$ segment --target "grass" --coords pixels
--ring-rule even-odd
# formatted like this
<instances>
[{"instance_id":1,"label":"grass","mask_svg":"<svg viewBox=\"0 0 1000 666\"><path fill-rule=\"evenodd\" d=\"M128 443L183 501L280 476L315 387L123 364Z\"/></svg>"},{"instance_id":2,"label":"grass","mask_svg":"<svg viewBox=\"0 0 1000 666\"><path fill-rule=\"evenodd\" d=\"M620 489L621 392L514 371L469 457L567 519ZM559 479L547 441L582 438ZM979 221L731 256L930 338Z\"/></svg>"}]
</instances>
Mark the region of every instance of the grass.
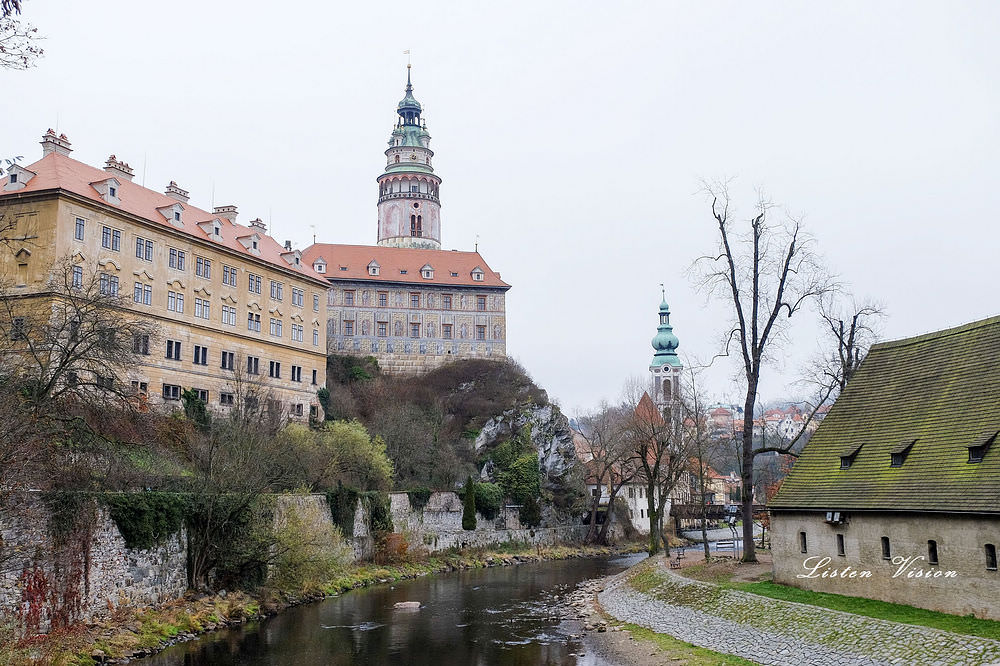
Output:
<instances>
[{"instance_id":1,"label":"grass","mask_svg":"<svg viewBox=\"0 0 1000 666\"><path fill-rule=\"evenodd\" d=\"M710 564L699 564L684 568L681 573L687 577L717 585L721 588L743 591L774 599L806 604L883 620L927 627L955 633L1000 640L1000 621L981 619L970 615L960 616L916 607L860 597L813 591L776 583L769 580L771 573L765 572L757 582L733 582L732 578L738 567L725 561ZM649 587L655 587L655 580L644 580L643 584ZM655 578L655 572L649 571L651 575Z\"/></svg>"},{"instance_id":2,"label":"grass","mask_svg":"<svg viewBox=\"0 0 1000 666\"><path fill-rule=\"evenodd\" d=\"M970 616L960 616L909 606L864 598L812 591L766 581L751 583L728 583L723 586L775 599L807 604L869 617L902 623L923 626L950 632L1000 640L1000 621L986 620Z\"/></svg>"},{"instance_id":3,"label":"grass","mask_svg":"<svg viewBox=\"0 0 1000 666\"><path fill-rule=\"evenodd\" d=\"M627 630L638 640L646 641L655 645L661 652L660 656L670 658L671 662L691 666L736 666L753 665L753 662L731 655L719 653L684 642L669 635L655 632L639 625L627 623L621 626Z\"/></svg>"}]
</instances>

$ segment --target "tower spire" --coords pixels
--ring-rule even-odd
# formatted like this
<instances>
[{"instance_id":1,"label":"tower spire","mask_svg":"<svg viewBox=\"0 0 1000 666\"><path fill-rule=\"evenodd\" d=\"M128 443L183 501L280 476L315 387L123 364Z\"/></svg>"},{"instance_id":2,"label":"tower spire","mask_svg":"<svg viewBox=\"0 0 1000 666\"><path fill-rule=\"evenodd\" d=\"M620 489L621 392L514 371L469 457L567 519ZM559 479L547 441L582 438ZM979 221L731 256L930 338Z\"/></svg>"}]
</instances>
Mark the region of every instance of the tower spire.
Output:
<instances>
[{"instance_id":1,"label":"tower spire","mask_svg":"<svg viewBox=\"0 0 1000 666\"><path fill-rule=\"evenodd\" d=\"M411 73L411 65L408 61L407 68L407 79L406 94L412 94Z\"/></svg>"}]
</instances>

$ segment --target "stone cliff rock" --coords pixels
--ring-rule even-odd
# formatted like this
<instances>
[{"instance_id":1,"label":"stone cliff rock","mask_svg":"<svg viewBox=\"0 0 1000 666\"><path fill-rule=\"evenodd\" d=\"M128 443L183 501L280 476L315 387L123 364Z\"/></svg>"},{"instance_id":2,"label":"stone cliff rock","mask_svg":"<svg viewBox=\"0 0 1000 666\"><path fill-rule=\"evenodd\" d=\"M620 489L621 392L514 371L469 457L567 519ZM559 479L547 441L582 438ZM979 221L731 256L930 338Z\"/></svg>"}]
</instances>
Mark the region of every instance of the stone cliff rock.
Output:
<instances>
[{"instance_id":1,"label":"stone cliff rock","mask_svg":"<svg viewBox=\"0 0 1000 666\"><path fill-rule=\"evenodd\" d=\"M478 456L499 443L525 433L538 454L541 479L543 525L573 524L579 521L579 512L585 493L583 475L575 453L571 429L568 420L555 405L530 405L508 410L486 422L476 439L474 445Z\"/></svg>"}]
</instances>

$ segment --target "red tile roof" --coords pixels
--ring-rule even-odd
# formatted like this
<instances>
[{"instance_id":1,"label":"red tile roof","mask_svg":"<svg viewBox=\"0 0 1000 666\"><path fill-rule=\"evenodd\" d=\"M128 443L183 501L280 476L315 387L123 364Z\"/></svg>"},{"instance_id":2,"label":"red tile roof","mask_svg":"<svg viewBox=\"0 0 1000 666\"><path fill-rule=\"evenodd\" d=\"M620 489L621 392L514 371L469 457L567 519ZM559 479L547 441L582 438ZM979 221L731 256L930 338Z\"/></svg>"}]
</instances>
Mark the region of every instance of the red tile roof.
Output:
<instances>
[{"instance_id":1,"label":"red tile roof","mask_svg":"<svg viewBox=\"0 0 1000 666\"><path fill-rule=\"evenodd\" d=\"M327 265L326 278L384 282L485 287L509 289L510 285L502 281L499 273L492 270L478 252L472 252L391 247L318 243L310 246L303 251L303 261L308 263L310 267L321 258ZM471 274L478 266L484 273L483 281L474 281ZM422 278L421 269L428 264L433 270L433 278ZM379 275L370 275L368 268L373 260L379 265Z\"/></svg>"},{"instance_id":2,"label":"red tile roof","mask_svg":"<svg viewBox=\"0 0 1000 666\"><path fill-rule=\"evenodd\" d=\"M53 152L25 168L35 173L23 188L10 192L0 191L0 202L8 197L57 188L76 194L99 203L162 225L167 228L225 247L247 258L254 257L300 274L305 278L320 279L324 277L312 271L311 264L303 260L298 267L283 259L284 247L265 233L231 222L212 213L202 210L103 170L83 163L70 157ZM103 181L114 178L119 182L118 195L120 201L118 205L106 202L91 184ZM183 207L181 227L176 226L156 209L171 207L179 203ZM236 239L260 233L259 256L252 253ZM198 224L219 220L221 227L221 240L216 240L202 229Z\"/></svg>"}]
</instances>

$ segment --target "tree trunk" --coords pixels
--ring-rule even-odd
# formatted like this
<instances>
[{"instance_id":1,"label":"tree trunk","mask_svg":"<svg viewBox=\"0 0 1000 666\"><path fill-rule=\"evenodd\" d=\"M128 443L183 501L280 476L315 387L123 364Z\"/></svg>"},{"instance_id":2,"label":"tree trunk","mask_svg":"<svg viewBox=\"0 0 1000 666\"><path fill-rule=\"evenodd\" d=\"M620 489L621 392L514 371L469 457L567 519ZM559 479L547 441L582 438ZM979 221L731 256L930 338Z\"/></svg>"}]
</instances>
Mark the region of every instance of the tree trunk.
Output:
<instances>
[{"instance_id":1,"label":"tree trunk","mask_svg":"<svg viewBox=\"0 0 1000 666\"><path fill-rule=\"evenodd\" d=\"M591 510L590 521L588 532L585 538L585 542L589 544L594 542L594 541L597 536L597 516L599 511L600 493L600 487L598 490L598 495L593 498Z\"/></svg>"},{"instance_id":2,"label":"tree trunk","mask_svg":"<svg viewBox=\"0 0 1000 666\"><path fill-rule=\"evenodd\" d=\"M757 387L756 380L748 383L746 400L744 409L742 455L742 493L743 546L744 550L742 562L757 562L753 532L753 441L754 407L756 399Z\"/></svg>"},{"instance_id":3,"label":"tree trunk","mask_svg":"<svg viewBox=\"0 0 1000 666\"><path fill-rule=\"evenodd\" d=\"M608 506L604 523L601 527L600 532L597 538L597 543L604 545L608 544L607 535L612 522L613 522L613 512L614 504L618 491L615 490L610 494L609 499Z\"/></svg>"},{"instance_id":4,"label":"tree trunk","mask_svg":"<svg viewBox=\"0 0 1000 666\"><path fill-rule=\"evenodd\" d=\"M657 555L660 549L660 540L659 529L660 525L655 507L656 503L655 496L655 484L650 483L647 489L647 513L649 521L649 556Z\"/></svg>"}]
</instances>

